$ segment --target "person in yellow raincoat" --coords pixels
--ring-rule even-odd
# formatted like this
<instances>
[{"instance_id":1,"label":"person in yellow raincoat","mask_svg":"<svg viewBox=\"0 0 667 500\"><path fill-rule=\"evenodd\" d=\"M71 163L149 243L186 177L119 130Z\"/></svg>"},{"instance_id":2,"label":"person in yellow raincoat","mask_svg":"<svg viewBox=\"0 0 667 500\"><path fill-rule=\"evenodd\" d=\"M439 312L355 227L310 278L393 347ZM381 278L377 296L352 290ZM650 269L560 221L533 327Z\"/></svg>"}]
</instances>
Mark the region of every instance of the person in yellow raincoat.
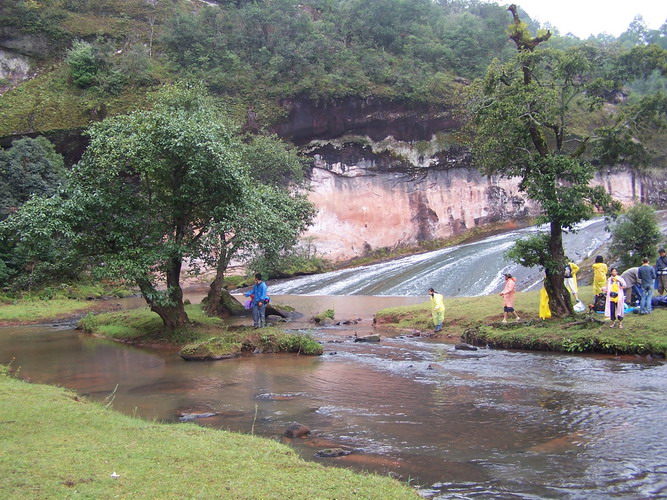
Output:
<instances>
[{"instance_id":1,"label":"person in yellow raincoat","mask_svg":"<svg viewBox=\"0 0 667 500\"><path fill-rule=\"evenodd\" d=\"M593 291L595 296L599 295L602 291L602 288L606 285L608 269L607 265L603 261L603 257L599 255L595 258L595 262L592 266L593 272L594 273L593 280Z\"/></svg>"},{"instance_id":2,"label":"person in yellow raincoat","mask_svg":"<svg viewBox=\"0 0 667 500\"><path fill-rule=\"evenodd\" d=\"M435 328L434 332L438 332L442 330L442 325L444 321L444 313L445 309L444 302L444 297L442 294L435 292L434 288L429 288L428 292L431 297L432 311L432 315Z\"/></svg>"},{"instance_id":3,"label":"person in yellow raincoat","mask_svg":"<svg viewBox=\"0 0 667 500\"><path fill-rule=\"evenodd\" d=\"M543 286L540 291L539 314L540 319L544 320L548 319L552 316L549 305L549 299L548 294L545 287Z\"/></svg>"},{"instance_id":4,"label":"person in yellow raincoat","mask_svg":"<svg viewBox=\"0 0 667 500\"><path fill-rule=\"evenodd\" d=\"M564 278L564 285L570 292L578 303L579 299L578 295L577 274L580 268L575 263L570 261L565 267Z\"/></svg>"}]
</instances>

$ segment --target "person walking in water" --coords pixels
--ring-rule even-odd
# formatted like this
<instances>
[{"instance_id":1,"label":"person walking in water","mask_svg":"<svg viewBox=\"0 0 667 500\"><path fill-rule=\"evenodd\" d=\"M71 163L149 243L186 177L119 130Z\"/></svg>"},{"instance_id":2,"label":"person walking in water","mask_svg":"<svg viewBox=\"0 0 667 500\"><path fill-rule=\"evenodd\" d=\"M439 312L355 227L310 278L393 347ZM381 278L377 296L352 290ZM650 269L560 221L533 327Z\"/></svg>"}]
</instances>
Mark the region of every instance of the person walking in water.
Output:
<instances>
[{"instance_id":1,"label":"person walking in water","mask_svg":"<svg viewBox=\"0 0 667 500\"><path fill-rule=\"evenodd\" d=\"M616 326L616 322L618 319L618 328L623 329L624 306L625 307L624 301L625 297L624 292L624 288L626 288L626 283L624 279L618 275L618 269L614 267L610 271L610 276L607 281L606 286L606 293L605 316L610 317L611 321L610 328L614 328Z\"/></svg>"},{"instance_id":2,"label":"person walking in water","mask_svg":"<svg viewBox=\"0 0 667 500\"><path fill-rule=\"evenodd\" d=\"M516 320L520 320L520 318L514 309L514 305L516 288L516 279L510 273L504 274L505 280L505 286L503 290L499 295L503 297L504 313L502 322L507 324L507 317L508 313L512 313L516 316Z\"/></svg>"},{"instance_id":3,"label":"person walking in water","mask_svg":"<svg viewBox=\"0 0 667 500\"><path fill-rule=\"evenodd\" d=\"M442 294L435 292L434 288L429 288L428 293L429 293L432 306L432 315L435 329L433 330L436 332L441 332L444 320L444 313L445 309L444 302L444 297Z\"/></svg>"},{"instance_id":4,"label":"person walking in water","mask_svg":"<svg viewBox=\"0 0 667 500\"><path fill-rule=\"evenodd\" d=\"M603 257L599 255L595 258L595 262L592 266L593 271L594 275L593 280L593 291L595 296L599 295L602 291L602 289L605 285L607 278L608 269L607 266L603 261Z\"/></svg>"},{"instance_id":5,"label":"person walking in water","mask_svg":"<svg viewBox=\"0 0 667 500\"><path fill-rule=\"evenodd\" d=\"M244 296L252 298L251 306L253 321L253 325L255 328L266 327L267 284L263 281L261 273L256 273L254 279L255 283L252 289L244 294Z\"/></svg>"}]
</instances>

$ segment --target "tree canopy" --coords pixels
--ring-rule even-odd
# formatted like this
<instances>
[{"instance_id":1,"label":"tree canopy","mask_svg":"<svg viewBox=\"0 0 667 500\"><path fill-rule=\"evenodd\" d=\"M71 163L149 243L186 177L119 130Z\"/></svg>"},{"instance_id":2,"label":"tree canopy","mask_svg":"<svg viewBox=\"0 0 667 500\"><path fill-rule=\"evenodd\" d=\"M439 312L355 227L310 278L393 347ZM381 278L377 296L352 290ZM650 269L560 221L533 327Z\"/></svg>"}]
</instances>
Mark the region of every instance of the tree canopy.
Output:
<instances>
[{"instance_id":1,"label":"tree canopy","mask_svg":"<svg viewBox=\"0 0 667 500\"><path fill-rule=\"evenodd\" d=\"M181 84L161 90L152 109L107 119L89 128L90 143L81 160L70 172L67 184L56 197L36 197L6 221L3 227L6 233L21 234L22 247L36 260L43 258L39 241L45 238L61 242L62 256L75 256L91 265L97 277L129 282L138 286L151 309L162 318L167 329L174 330L188 322L182 301L181 274L185 263L196 272L198 264L205 263L215 268L221 280L231 259L247 259L260 252L278 252L293 245L314 215L313 207L297 189L303 184L305 164L292 147L273 136L246 136L227 114L224 108L199 85ZM221 313L218 295L210 301L212 313Z\"/></svg>"},{"instance_id":2,"label":"tree canopy","mask_svg":"<svg viewBox=\"0 0 667 500\"><path fill-rule=\"evenodd\" d=\"M620 89L623 83L643 76L647 70L659 68L665 61L665 50L647 49L631 58L614 57L610 65L609 54L599 47L580 45L564 50L542 49L541 45L553 35L548 31L539 31L534 37L519 17L516 6L509 7L514 17L508 32L517 49L515 56L507 62L496 61L488 68L486 76L471 87L469 103L474 130L471 145L477 164L490 174L520 178L519 189L541 205L541 221L549 223L549 234L519 244L509 255L523 265L541 265L547 274L547 288L552 313L560 317L571 312L571 303L563 285L563 271L565 264L562 236L564 230L576 230L576 224L591 217L597 211L613 213L620 207L603 188L592 184L597 165L611 166L623 162L640 164L650 157L650 152L642 140L647 129L664 123L665 109L664 95L647 96L632 107L610 111L604 107L608 97ZM588 128L587 123L594 122L580 117L593 114L605 125L596 129Z\"/></svg>"},{"instance_id":3,"label":"tree canopy","mask_svg":"<svg viewBox=\"0 0 667 500\"><path fill-rule=\"evenodd\" d=\"M628 209L612 227L612 238L610 248L611 254L620 259L621 265L626 268L642 265L642 258L656 259L658 251L658 245L662 242L663 237L656 219L656 212L653 207L643 204L638 204Z\"/></svg>"}]
</instances>

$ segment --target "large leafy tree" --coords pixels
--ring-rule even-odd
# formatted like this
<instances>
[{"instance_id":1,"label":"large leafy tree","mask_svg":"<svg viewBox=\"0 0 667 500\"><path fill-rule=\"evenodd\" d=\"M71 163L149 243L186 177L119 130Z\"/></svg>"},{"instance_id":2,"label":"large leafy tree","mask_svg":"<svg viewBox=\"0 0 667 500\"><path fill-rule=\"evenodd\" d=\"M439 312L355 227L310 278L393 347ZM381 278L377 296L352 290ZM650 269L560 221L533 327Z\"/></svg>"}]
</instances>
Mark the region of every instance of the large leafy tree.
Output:
<instances>
[{"instance_id":1,"label":"large leafy tree","mask_svg":"<svg viewBox=\"0 0 667 500\"><path fill-rule=\"evenodd\" d=\"M514 18L508 32L517 49L515 57L505 64L492 63L485 78L473 84L469 106L475 134L471 145L477 164L489 174L519 178L519 189L541 205L542 220L549 224L549 233L519 242L509 255L525 266L542 266L547 274L546 287L552 312L556 317L572 313L570 298L563 285L565 258L562 239L564 230L575 230L576 224L592 216L595 210L613 212L619 208L604 188L591 186L596 169L593 163L611 165L624 161L628 163L649 161L648 151L637 138L637 124L647 118L656 124L664 114L664 98L638 103L634 113L616 113L611 118L605 117L605 99L620 89L623 81L640 75L619 60L617 67L609 64L609 57L593 47L582 45L563 51L543 49L539 47L551 37L549 30L532 37L513 4L509 8ZM601 133L586 127L587 119L595 115L605 126ZM598 157L590 156L593 150ZM646 64L653 64L645 57Z\"/></svg>"},{"instance_id":2,"label":"large leafy tree","mask_svg":"<svg viewBox=\"0 0 667 500\"><path fill-rule=\"evenodd\" d=\"M299 236L311 222L315 214L314 207L298 189L304 185L304 171L306 164L293 147L273 136L259 135L247 139L239 150L244 161L249 167L251 181L239 207L219 206L214 213L214 221L205 239L205 249L201 259L216 270L216 276L210 286L207 299L207 311L209 315L224 316L233 314L240 305L223 288L225 273L232 260L247 261L258 254L275 255L295 245Z\"/></svg>"},{"instance_id":3,"label":"large leafy tree","mask_svg":"<svg viewBox=\"0 0 667 500\"><path fill-rule=\"evenodd\" d=\"M183 305L180 281L184 260L198 257L202 250L202 241L214 221L214 213L222 207L232 207L242 199L248 180L248 172L238 153L239 147L234 128L224 119L224 115L199 87L182 85L163 90L152 110L108 119L90 128L90 144L79 163L74 167L70 181L67 216L77 235L76 244L82 253L99 259L98 274L135 282L151 309L161 317L167 330L177 329L189 321Z\"/></svg>"}]
</instances>

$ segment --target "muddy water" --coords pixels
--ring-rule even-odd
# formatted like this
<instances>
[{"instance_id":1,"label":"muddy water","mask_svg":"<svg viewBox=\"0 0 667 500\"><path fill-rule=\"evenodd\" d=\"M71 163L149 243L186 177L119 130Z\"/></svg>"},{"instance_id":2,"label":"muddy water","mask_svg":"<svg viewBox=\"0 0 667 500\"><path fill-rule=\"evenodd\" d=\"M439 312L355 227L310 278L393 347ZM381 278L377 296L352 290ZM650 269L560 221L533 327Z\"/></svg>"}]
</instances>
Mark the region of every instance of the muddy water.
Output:
<instances>
[{"instance_id":1,"label":"muddy water","mask_svg":"<svg viewBox=\"0 0 667 500\"><path fill-rule=\"evenodd\" d=\"M312 332L325 346L324 356L260 355L209 363L183 362L175 352L145 350L89 337L66 327L0 328L0 363L11 362L23 378L73 388L94 399L110 401L115 410L149 419L177 422L182 413L215 412L213 417L197 420L200 425L278 438L291 422L297 421L313 429L311 438L287 440L307 460L394 475L419 486L429 496L440 498L644 498L667 497L667 365L644 360L499 351L457 351L451 343L393 335L385 332L380 344L355 343L350 336L370 333L372 312L385 306L423 301L419 297L282 297L273 301L294 304L308 316L327 307L335 308L339 319L362 319L355 325L325 328ZM352 455L323 459L314 456L319 449L344 446L354 448ZM296 322L290 326L304 330L308 324Z\"/></svg>"}]
</instances>

